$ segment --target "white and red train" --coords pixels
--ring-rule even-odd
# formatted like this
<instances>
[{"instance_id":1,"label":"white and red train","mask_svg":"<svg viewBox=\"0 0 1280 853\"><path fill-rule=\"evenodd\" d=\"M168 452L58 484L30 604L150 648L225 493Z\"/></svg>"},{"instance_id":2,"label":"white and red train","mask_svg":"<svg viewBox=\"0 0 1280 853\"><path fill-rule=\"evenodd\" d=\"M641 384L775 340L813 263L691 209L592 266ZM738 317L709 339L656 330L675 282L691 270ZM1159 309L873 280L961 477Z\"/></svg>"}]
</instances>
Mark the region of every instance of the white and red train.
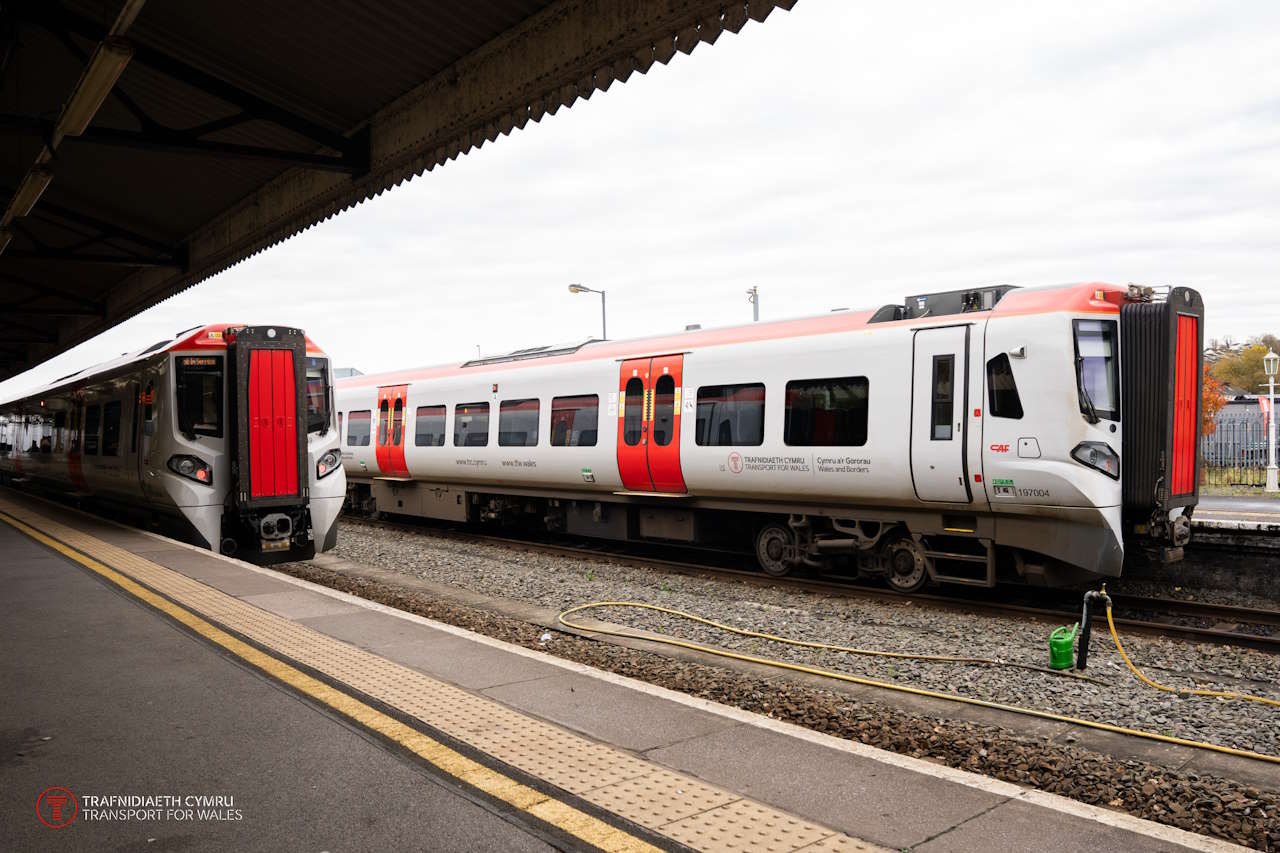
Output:
<instances>
[{"instance_id":1,"label":"white and red train","mask_svg":"<svg viewBox=\"0 0 1280 853\"><path fill-rule=\"evenodd\" d=\"M351 502L360 509L461 521L522 523L597 538L754 546L760 565L773 574L841 556L905 592L938 581L991 586L1001 577L1057 585L1120 574L1127 541L1164 542L1166 556L1188 539L1190 513L1196 502L1203 305L1198 293L1180 287L1158 297L1150 289L1084 284L1042 289L1000 287L922 295L880 309L639 339L530 349L444 366L339 380L336 395Z\"/></svg>"},{"instance_id":2,"label":"white and red train","mask_svg":"<svg viewBox=\"0 0 1280 853\"><path fill-rule=\"evenodd\" d=\"M65 377L23 397L0 404L0 479L68 496L107 503L162 521L175 522L195 543L262 563L306 558L333 547L346 487L333 411L331 376L327 357L298 329L282 326L222 325L193 328L145 349Z\"/></svg>"}]
</instances>

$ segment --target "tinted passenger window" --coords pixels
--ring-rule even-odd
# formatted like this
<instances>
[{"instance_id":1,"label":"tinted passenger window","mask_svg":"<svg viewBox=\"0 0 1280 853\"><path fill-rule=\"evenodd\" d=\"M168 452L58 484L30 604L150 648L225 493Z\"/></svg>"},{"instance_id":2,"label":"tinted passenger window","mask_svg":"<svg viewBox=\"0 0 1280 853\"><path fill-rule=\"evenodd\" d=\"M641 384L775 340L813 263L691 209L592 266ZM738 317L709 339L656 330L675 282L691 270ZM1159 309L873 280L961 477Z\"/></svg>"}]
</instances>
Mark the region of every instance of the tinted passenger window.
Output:
<instances>
[{"instance_id":1,"label":"tinted passenger window","mask_svg":"<svg viewBox=\"0 0 1280 853\"><path fill-rule=\"evenodd\" d=\"M654 394L653 437L656 444L660 446L666 446L670 444L674 436L675 392L675 383L672 376L665 374L660 376L655 384Z\"/></svg>"},{"instance_id":2,"label":"tinted passenger window","mask_svg":"<svg viewBox=\"0 0 1280 853\"><path fill-rule=\"evenodd\" d=\"M99 451L99 431L101 420L101 407L95 404L87 407L85 411L85 426L84 455L97 455Z\"/></svg>"},{"instance_id":3,"label":"tinted passenger window","mask_svg":"<svg viewBox=\"0 0 1280 853\"><path fill-rule=\"evenodd\" d=\"M866 443L867 435L869 383L867 377L845 377L841 378L798 380L788 382L786 388L784 442L792 446L861 446Z\"/></svg>"},{"instance_id":4,"label":"tinted passenger window","mask_svg":"<svg viewBox=\"0 0 1280 853\"><path fill-rule=\"evenodd\" d=\"M1015 419L1023 418L1023 411L1010 360L1006 353L1001 353L987 362L988 410L992 416Z\"/></svg>"},{"instance_id":5,"label":"tinted passenger window","mask_svg":"<svg viewBox=\"0 0 1280 853\"><path fill-rule=\"evenodd\" d=\"M103 408L102 443L101 451L103 456L117 456L119 451L121 424L121 415L122 405L120 401L112 401L105 404Z\"/></svg>"},{"instance_id":6,"label":"tinted passenger window","mask_svg":"<svg viewBox=\"0 0 1280 853\"><path fill-rule=\"evenodd\" d=\"M385 399L380 402L379 409L379 421L377 442L379 446L384 446L387 444L389 435L389 402Z\"/></svg>"},{"instance_id":7,"label":"tinted passenger window","mask_svg":"<svg viewBox=\"0 0 1280 853\"><path fill-rule=\"evenodd\" d=\"M455 407L454 445L467 447L486 446L488 439L489 403L480 403L460 404Z\"/></svg>"},{"instance_id":8,"label":"tinted passenger window","mask_svg":"<svg viewBox=\"0 0 1280 853\"><path fill-rule=\"evenodd\" d=\"M951 440L953 436L954 392L954 355L937 355L933 357L932 406L932 419L931 440Z\"/></svg>"},{"instance_id":9,"label":"tinted passenger window","mask_svg":"<svg viewBox=\"0 0 1280 853\"><path fill-rule=\"evenodd\" d=\"M223 356L189 356L177 358L177 389L179 432L190 435L222 436Z\"/></svg>"},{"instance_id":10,"label":"tinted passenger window","mask_svg":"<svg viewBox=\"0 0 1280 853\"><path fill-rule=\"evenodd\" d=\"M394 405L392 427L392 437L391 444L399 447L402 443L404 414L404 403L402 399L397 399Z\"/></svg>"},{"instance_id":11,"label":"tinted passenger window","mask_svg":"<svg viewBox=\"0 0 1280 853\"><path fill-rule=\"evenodd\" d=\"M371 413L369 409L359 411L352 411L348 414L347 441L347 446L369 446L371 436Z\"/></svg>"},{"instance_id":12,"label":"tinted passenger window","mask_svg":"<svg viewBox=\"0 0 1280 853\"><path fill-rule=\"evenodd\" d=\"M540 404L538 399L508 400L501 402L499 416L499 446L536 446L538 442L538 424L540 412Z\"/></svg>"},{"instance_id":13,"label":"tinted passenger window","mask_svg":"<svg viewBox=\"0 0 1280 853\"><path fill-rule=\"evenodd\" d=\"M642 380L638 378L632 378L627 382L624 392L624 412L623 433L625 445L634 446L640 443L642 435L643 420L645 397Z\"/></svg>"},{"instance_id":14,"label":"tinted passenger window","mask_svg":"<svg viewBox=\"0 0 1280 853\"><path fill-rule=\"evenodd\" d=\"M596 394L553 398L551 412L551 446L595 446L597 441L599 399Z\"/></svg>"},{"instance_id":15,"label":"tinted passenger window","mask_svg":"<svg viewBox=\"0 0 1280 853\"><path fill-rule=\"evenodd\" d=\"M763 443L765 387L762 383L701 387L697 393L696 426L697 444L709 446L755 446Z\"/></svg>"},{"instance_id":16,"label":"tinted passenger window","mask_svg":"<svg viewBox=\"0 0 1280 853\"><path fill-rule=\"evenodd\" d=\"M445 438L445 427L446 407L442 405L418 407L416 411L415 428L415 446L443 446Z\"/></svg>"}]
</instances>

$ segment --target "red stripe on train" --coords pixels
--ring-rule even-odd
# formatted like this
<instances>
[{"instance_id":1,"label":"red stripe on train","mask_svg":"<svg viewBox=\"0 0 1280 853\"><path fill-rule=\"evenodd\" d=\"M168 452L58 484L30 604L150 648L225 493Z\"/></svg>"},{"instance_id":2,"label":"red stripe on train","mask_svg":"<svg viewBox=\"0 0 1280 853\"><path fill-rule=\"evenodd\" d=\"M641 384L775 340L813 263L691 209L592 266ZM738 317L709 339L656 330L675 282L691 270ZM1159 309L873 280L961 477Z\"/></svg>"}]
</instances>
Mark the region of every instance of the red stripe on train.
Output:
<instances>
[{"instance_id":1,"label":"red stripe on train","mask_svg":"<svg viewBox=\"0 0 1280 853\"><path fill-rule=\"evenodd\" d=\"M1198 405L1198 320L1195 316L1178 316L1175 362L1174 412L1171 487L1172 494L1176 496L1189 494L1194 491L1196 475L1195 471Z\"/></svg>"}]
</instances>

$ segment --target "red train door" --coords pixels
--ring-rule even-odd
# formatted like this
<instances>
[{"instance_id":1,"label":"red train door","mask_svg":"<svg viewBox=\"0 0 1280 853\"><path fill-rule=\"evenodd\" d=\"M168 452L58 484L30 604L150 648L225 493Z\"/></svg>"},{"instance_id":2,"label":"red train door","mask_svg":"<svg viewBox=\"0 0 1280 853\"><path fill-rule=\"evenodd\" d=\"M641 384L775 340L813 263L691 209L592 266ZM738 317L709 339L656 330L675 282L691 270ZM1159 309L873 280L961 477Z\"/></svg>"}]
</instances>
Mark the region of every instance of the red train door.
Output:
<instances>
[{"instance_id":1,"label":"red train door","mask_svg":"<svg viewBox=\"0 0 1280 853\"><path fill-rule=\"evenodd\" d=\"M682 365L683 355L668 355L650 358L631 359L623 362L620 369L617 454L620 477L626 490L682 495L686 490L679 459Z\"/></svg>"},{"instance_id":2,"label":"red train door","mask_svg":"<svg viewBox=\"0 0 1280 853\"><path fill-rule=\"evenodd\" d=\"M406 427L406 407L407 385L379 387L377 422L376 460L380 472L383 476L408 478L409 474L405 460L404 446Z\"/></svg>"}]
</instances>

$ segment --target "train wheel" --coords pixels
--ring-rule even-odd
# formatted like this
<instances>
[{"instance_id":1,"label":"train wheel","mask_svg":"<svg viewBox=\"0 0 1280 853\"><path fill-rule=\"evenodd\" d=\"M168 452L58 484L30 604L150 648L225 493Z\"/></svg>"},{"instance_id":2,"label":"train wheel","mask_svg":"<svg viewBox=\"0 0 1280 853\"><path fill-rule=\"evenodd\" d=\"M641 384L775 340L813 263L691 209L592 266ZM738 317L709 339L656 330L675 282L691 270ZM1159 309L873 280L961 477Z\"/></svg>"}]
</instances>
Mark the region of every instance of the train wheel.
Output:
<instances>
[{"instance_id":1,"label":"train wheel","mask_svg":"<svg viewBox=\"0 0 1280 853\"><path fill-rule=\"evenodd\" d=\"M924 557L916 543L911 538L902 538L891 543L885 551L888 571L887 576L889 586L895 591L901 593L913 593L919 591L929 579Z\"/></svg>"},{"instance_id":2,"label":"train wheel","mask_svg":"<svg viewBox=\"0 0 1280 853\"><path fill-rule=\"evenodd\" d=\"M758 562L763 571L770 576L780 577L789 573L793 567L794 535L788 527L780 524L767 524L759 531L756 541L756 553Z\"/></svg>"}]
</instances>

